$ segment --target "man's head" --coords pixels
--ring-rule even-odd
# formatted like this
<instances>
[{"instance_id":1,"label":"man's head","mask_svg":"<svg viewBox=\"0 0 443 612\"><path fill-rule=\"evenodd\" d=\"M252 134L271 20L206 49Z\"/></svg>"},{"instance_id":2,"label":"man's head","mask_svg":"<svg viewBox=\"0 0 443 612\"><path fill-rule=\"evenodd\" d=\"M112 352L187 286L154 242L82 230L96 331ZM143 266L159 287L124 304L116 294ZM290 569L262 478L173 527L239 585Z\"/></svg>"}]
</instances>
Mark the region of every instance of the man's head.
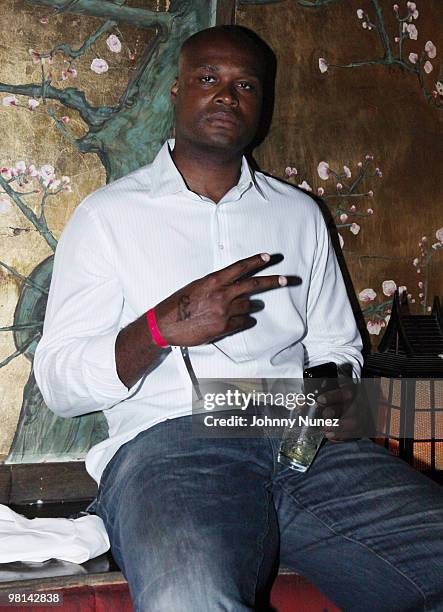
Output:
<instances>
[{"instance_id":1,"label":"man's head","mask_svg":"<svg viewBox=\"0 0 443 612\"><path fill-rule=\"evenodd\" d=\"M187 39L183 45L180 52L178 76L172 87L171 93L176 113L176 140L198 149L236 153L241 152L250 144L256 134L262 110L263 90L266 75L267 61L267 47L253 32L238 26L219 26L201 31Z\"/></svg>"}]
</instances>

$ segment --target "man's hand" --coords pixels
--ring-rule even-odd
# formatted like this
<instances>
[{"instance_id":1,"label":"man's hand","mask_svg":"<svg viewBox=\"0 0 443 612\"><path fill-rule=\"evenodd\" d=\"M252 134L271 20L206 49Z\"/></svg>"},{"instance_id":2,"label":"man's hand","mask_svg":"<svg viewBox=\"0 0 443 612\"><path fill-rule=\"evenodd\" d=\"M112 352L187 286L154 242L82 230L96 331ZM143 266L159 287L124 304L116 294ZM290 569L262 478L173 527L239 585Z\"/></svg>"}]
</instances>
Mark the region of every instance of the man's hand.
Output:
<instances>
[{"instance_id":1,"label":"man's hand","mask_svg":"<svg viewBox=\"0 0 443 612\"><path fill-rule=\"evenodd\" d=\"M256 324L256 320L249 315L261 309L259 301L250 300L249 295L284 286L288 283L286 277L277 275L252 277L245 278L264 266L270 259L270 254L264 253L246 258L192 282L158 304L155 308L156 323L161 334L170 345L181 346L194 346L204 344L222 336L250 328Z\"/></svg>"},{"instance_id":2,"label":"man's hand","mask_svg":"<svg viewBox=\"0 0 443 612\"><path fill-rule=\"evenodd\" d=\"M355 386L351 381L343 386L323 393L317 397L317 403L321 411L318 417L323 418L339 418L339 427L329 427L325 428L325 436L329 441L338 442L355 439L358 426L355 400Z\"/></svg>"}]
</instances>

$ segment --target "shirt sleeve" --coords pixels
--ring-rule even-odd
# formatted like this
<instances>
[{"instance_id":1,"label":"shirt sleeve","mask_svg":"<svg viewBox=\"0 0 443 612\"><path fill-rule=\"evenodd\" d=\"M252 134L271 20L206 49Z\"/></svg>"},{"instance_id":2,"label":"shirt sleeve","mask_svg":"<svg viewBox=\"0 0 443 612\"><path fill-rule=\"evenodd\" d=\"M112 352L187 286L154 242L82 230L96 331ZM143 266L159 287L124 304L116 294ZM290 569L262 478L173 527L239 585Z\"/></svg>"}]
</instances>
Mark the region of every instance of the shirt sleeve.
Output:
<instances>
[{"instance_id":1,"label":"shirt sleeve","mask_svg":"<svg viewBox=\"0 0 443 612\"><path fill-rule=\"evenodd\" d=\"M38 344L34 360L34 369L37 382L48 408L60 416L71 417L109 408L125 398L130 394L117 375L115 357L115 343L119 330L119 324L123 303L122 287L113 264L112 249L103 227L96 213L81 205L75 212L65 229L57 246L46 312L42 338Z\"/></svg>"},{"instance_id":2,"label":"shirt sleeve","mask_svg":"<svg viewBox=\"0 0 443 612\"><path fill-rule=\"evenodd\" d=\"M303 340L308 367L312 367L323 363L332 361L339 365L349 364L352 368L354 378L359 378L363 361L362 352L362 341L348 297L345 285L324 219L318 209L317 234L317 244L311 276L307 304L307 332Z\"/></svg>"}]
</instances>

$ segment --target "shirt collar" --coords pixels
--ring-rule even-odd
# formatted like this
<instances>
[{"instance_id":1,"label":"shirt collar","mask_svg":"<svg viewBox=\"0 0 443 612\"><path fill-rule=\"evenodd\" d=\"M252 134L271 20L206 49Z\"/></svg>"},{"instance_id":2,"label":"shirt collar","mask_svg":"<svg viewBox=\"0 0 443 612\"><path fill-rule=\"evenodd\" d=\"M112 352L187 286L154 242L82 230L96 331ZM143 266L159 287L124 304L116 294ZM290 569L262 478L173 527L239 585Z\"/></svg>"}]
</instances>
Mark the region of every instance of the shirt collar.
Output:
<instances>
[{"instance_id":1,"label":"shirt collar","mask_svg":"<svg viewBox=\"0 0 443 612\"><path fill-rule=\"evenodd\" d=\"M169 139L164 143L152 164L150 169L152 174L151 183L153 194L157 196L164 196L187 192L188 193L194 193L189 191L183 178L173 161L170 153L173 149L175 144L175 139ZM234 200L240 199L243 194L249 189L254 189L260 197L267 201L267 199L257 181L254 173L251 169L244 155L242 159L241 173L239 181L229 192Z\"/></svg>"}]
</instances>

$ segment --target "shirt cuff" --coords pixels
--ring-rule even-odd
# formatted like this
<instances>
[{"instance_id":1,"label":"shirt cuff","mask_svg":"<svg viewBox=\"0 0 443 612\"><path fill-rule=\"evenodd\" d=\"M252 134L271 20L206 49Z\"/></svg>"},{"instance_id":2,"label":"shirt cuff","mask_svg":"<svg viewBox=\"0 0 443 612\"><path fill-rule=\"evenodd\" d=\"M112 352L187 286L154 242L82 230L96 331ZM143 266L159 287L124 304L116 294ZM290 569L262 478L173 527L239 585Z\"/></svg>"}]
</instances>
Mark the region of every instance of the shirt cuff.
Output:
<instances>
[{"instance_id":1,"label":"shirt cuff","mask_svg":"<svg viewBox=\"0 0 443 612\"><path fill-rule=\"evenodd\" d=\"M86 383L92 396L98 402L102 402L106 404L119 402L129 396L131 392L123 383L118 376L117 372L115 356L115 344L119 331L114 331L108 334L91 338L85 348L83 356L82 372Z\"/></svg>"}]
</instances>

